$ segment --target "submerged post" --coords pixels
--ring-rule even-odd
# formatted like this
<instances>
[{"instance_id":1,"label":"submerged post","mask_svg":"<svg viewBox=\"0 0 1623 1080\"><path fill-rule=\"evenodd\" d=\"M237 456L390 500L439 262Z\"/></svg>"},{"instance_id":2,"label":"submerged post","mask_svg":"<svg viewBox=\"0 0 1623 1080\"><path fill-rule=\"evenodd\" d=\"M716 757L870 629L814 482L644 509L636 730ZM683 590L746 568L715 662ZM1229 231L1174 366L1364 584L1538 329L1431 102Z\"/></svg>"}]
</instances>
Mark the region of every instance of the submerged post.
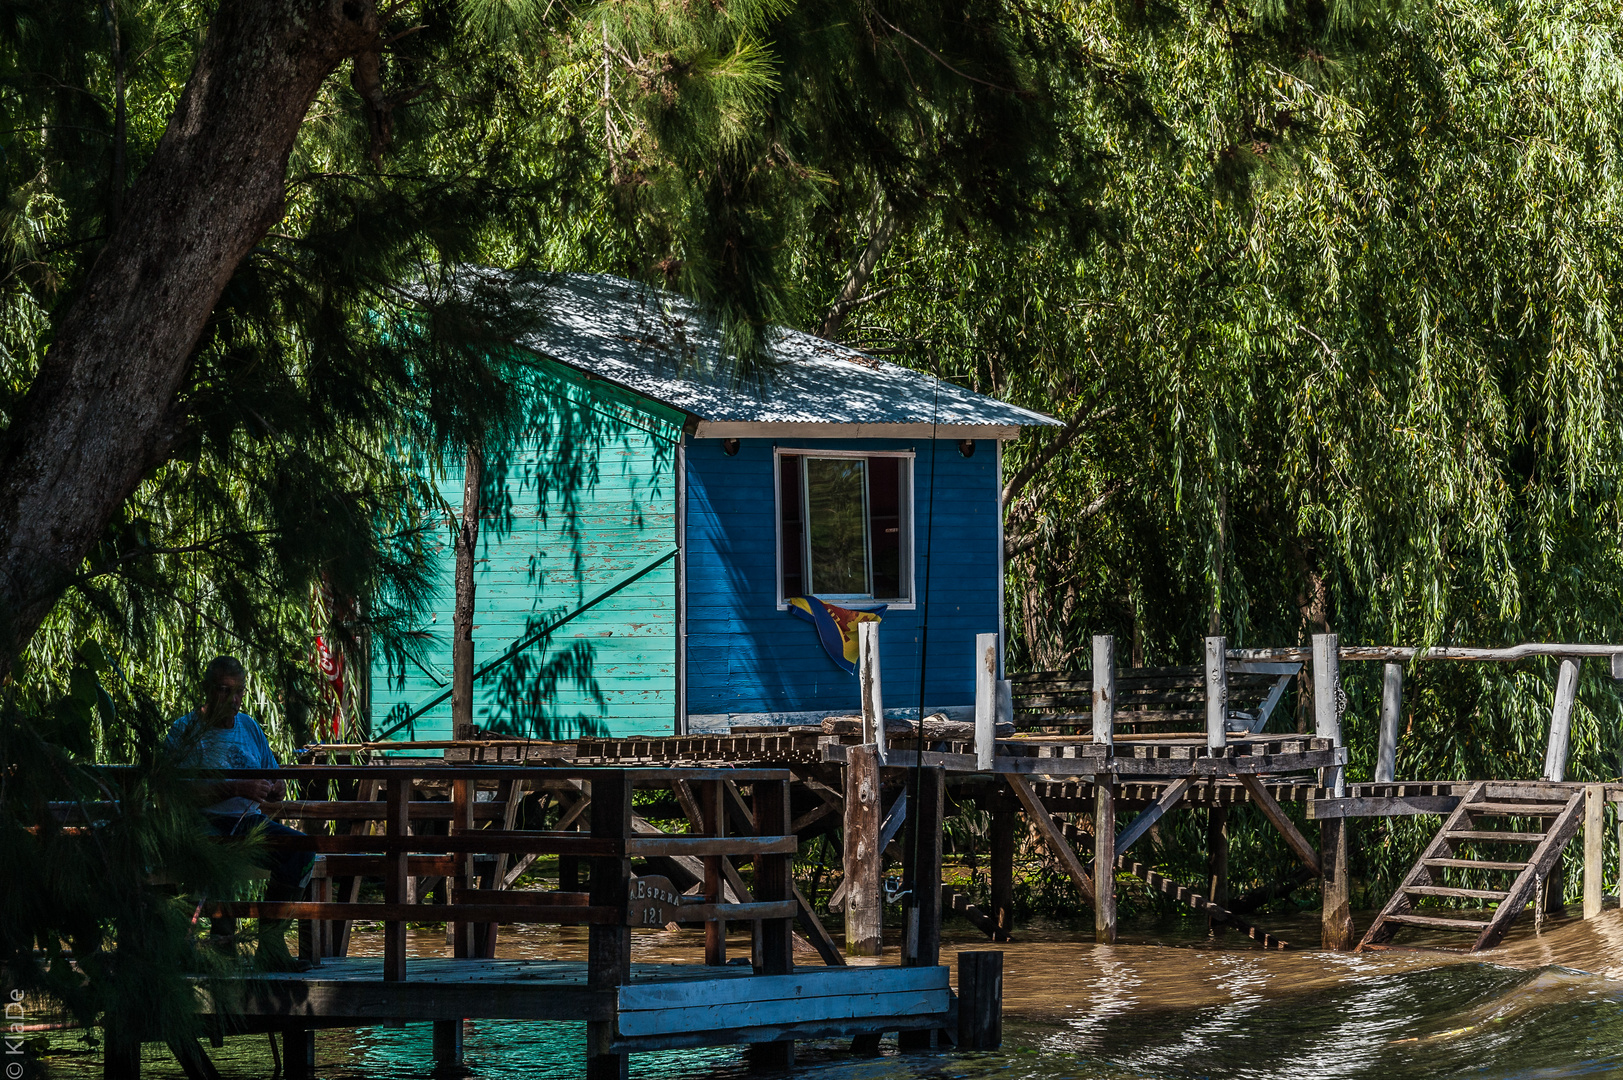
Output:
<instances>
[{"instance_id":1,"label":"submerged post","mask_svg":"<svg viewBox=\"0 0 1623 1080\"><path fill-rule=\"evenodd\" d=\"M1116 695L1113 637L1109 635L1095 635L1092 640L1092 739L1095 744L1113 745L1113 724Z\"/></svg>"},{"instance_id":2,"label":"submerged post","mask_svg":"<svg viewBox=\"0 0 1623 1080\"><path fill-rule=\"evenodd\" d=\"M1401 726L1403 671L1402 665L1398 663L1384 664L1378 748L1374 777L1375 783L1390 783L1395 781L1395 752Z\"/></svg>"},{"instance_id":3,"label":"submerged post","mask_svg":"<svg viewBox=\"0 0 1623 1080\"><path fill-rule=\"evenodd\" d=\"M846 950L849 955L880 955L882 946L881 855L879 845L881 804L879 760L875 746L862 745L847 749L844 845L844 863L846 882L844 911Z\"/></svg>"},{"instance_id":4,"label":"submerged post","mask_svg":"<svg viewBox=\"0 0 1623 1080\"><path fill-rule=\"evenodd\" d=\"M1562 657L1560 662L1544 770L1544 779L1554 782L1563 782L1570 748L1571 715L1576 695L1581 660L1576 657Z\"/></svg>"},{"instance_id":5,"label":"submerged post","mask_svg":"<svg viewBox=\"0 0 1623 1080\"><path fill-rule=\"evenodd\" d=\"M989 862L991 914L994 922L994 941L1008 941L1012 932L1013 918L1014 850L1018 815L1010 810L1000 809L992 811L990 826L990 851Z\"/></svg>"},{"instance_id":6,"label":"submerged post","mask_svg":"<svg viewBox=\"0 0 1623 1080\"><path fill-rule=\"evenodd\" d=\"M1207 831L1207 849L1209 888L1208 895L1212 902L1224 908L1228 907L1228 872L1229 850L1228 807L1216 802L1217 794L1215 789L1211 792L1212 804L1208 810ZM1223 936L1227 924L1208 916L1209 932L1214 936Z\"/></svg>"},{"instance_id":7,"label":"submerged post","mask_svg":"<svg viewBox=\"0 0 1623 1080\"><path fill-rule=\"evenodd\" d=\"M863 726L863 741L876 746L879 760L882 764L887 758L880 666L878 624L870 621L857 623L859 688Z\"/></svg>"},{"instance_id":8,"label":"submerged post","mask_svg":"<svg viewBox=\"0 0 1623 1080\"><path fill-rule=\"evenodd\" d=\"M1001 1046L1001 1013L1003 953L996 951L967 951L958 953L958 1050L993 1050Z\"/></svg>"},{"instance_id":9,"label":"submerged post","mask_svg":"<svg viewBox=\"0 0 1623 1080\"><path fill-rule=\"evenodd\" d=\"M975 688L975 747L978 771L987 772L992 771L995 753L995 727L997 716L997 634L976 635Z\"/></svg>"},{"instance_id":10,"label":"submerged post","mask_svg":"<svg viewBox=\"0 0 1623 1080\"><path fill-rule=\"evenodd\" d=\"M1315 735L1319 738L1331 739L1334 747L1342 747L1341 716L1341 695L1339 675L1339 638L1334 634L1313 635L1313 689L1315 724ZM1341 766L1332 766L1324 770L1323 782L1337 798L1345 797L1345 782Z\"/></svg>"},{"instance_id":11,"label":"submerged post","mask_svg":"<svg viewBox=\"0 0 1623 1080\"><path fill-rule=\"evenodd\" d=\"M1102 773L1095 776L1095 820L1094 825L1095 857L1093 874L1096 942L1102 944L1114 944L1116 939L1116 907L1114 887L1116 830L1114 799L1111 773Z\"/></svg>"},{"instance_id":12,"label":"submerged post","mask_svg":"<svg viewBox=\"0 0 1623 1080\"><path fill-rule=\"evenodd\" d=\"M1340 818L1321 822L1320 864L1323 905L1321 942L1324 950L1349 951L1356 945L1356 934L1350 907L1350 881L1348 875L1348 818Z\"/></svg>"},{"instance_id":13,"label":"submerged post","mask_svg":"<svg viewBox=\"0 0 1623 1080\"><path fill-rule=\"evenodd\" d=\"M1205 658L1206 724L1209 749L1221 749L1227 746L1226 716L1227 707L1226 637L1214 636L1205 638Z\"/></svg>"}]
</instances>

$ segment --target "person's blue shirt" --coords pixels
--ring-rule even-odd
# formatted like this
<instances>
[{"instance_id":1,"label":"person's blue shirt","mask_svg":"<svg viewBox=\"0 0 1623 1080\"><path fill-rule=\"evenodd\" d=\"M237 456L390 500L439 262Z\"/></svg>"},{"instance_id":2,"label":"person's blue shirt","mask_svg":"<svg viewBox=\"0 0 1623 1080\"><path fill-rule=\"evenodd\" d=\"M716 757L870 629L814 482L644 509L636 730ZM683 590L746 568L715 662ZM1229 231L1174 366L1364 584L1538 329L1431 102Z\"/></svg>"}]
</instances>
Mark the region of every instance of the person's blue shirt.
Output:
<instances>
[{"instance_id":1,"label":"person's blue shirt","mask_svg":"<svg viewBox=\"0 0 1623 1080\"><path fill-rule=\"evenodd\" d=\"M178 755L178 762L182 767L209 770L246 769L275 769L280 767L260 726L247 714L238 712L231 727L202 727L200 713L195 711L176 719L165 741L169 751ZM258 805L246 797L234 796L205 808L206 813L239 815L258 810Z\"/></svg>"}]
</instances>

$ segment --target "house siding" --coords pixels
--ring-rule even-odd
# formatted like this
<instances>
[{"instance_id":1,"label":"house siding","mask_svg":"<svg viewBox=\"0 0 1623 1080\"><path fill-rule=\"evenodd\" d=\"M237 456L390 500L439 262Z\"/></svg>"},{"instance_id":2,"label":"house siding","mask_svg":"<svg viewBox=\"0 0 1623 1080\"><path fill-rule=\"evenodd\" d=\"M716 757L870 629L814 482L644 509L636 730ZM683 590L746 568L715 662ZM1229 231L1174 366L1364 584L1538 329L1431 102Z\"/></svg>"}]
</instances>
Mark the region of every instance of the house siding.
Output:
<instances>
[{"instance_id":1,"label":"house siding","mask_svg":"<svg viewBox=\"0 0 1623 1080\"><path fill-rule=\"evenodd\" d=\"M701 439L687 446L687 708L690 717L746 713L853 712L858 709L857 680L826 656L811 625L777 607L774 449L883 451L913 450L914 610L887 610L879 630L882 683L886 709L918 707L923 618L929 616L924 703L928 708L972 705L974 637L998 630L998 522L997 453L993 441L978 441L973 457L964 458L953 441L743 439L736 456L725 456L721 440Z\"/></svg>"},{"instance_id":2,"label":"house siding","mask_svg":"<svg viewBox=\"0 0 1623 1080\"><path fill-rule=\"evenodd\" d=\"M557 617L565 615L626 574L673 550L676 543L676 446L684 415L559 365L545 364L535 373L529 389L530 422L509 453L491 455L476 567L475 669ZM502 664L476 685L473 722L486 729L538 738L671 733L676 722L676 564L673 558ZM380 656L372 674L372 730L383 730L450 687L455 555L442 517L424 521L434 563L435 598L421 631L427 643L420 661L389 672ZM393 735L397 738L440 739L452 737L448 697ZM447 507L461 508L462 474L460 460L438 470L434 480Z\"/></svg>"}]
</instances>

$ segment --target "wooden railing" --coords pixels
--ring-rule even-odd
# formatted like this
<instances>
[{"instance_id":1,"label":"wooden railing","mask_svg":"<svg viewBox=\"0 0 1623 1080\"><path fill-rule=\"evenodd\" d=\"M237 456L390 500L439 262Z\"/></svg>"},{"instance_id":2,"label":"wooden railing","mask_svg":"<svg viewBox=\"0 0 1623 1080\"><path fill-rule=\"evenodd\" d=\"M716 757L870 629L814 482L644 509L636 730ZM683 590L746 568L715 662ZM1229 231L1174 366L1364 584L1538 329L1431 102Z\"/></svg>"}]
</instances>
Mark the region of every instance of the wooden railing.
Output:
<instances>
[{"instance_id":1,"label":"wooden railing","mask_svg":"<svg viewBox=\"0 0 1623 1080\"><path fill-rule=\"evenodd\" d=\"M585 924L589 929L589 986L621 985L629 974L631 929L705 924L707 963L725 963L725 923L760 922L755 967L765 975L791 972L791 922L798 911L789 873L798 841L789 827L789 772L765 769L568 769L414 764L359 766L312 766L209 774L210 779L281 779L293 790L337 786L357 793L350 799L296 799L266 808L268 814L300 825L307 835L277 841L277 847L320 854L313 899L295 902L220 902L209 905L214 914L309 921L300 941L311 960L343 953L349 921L382 922L385 980L406 979L408 922L449 923L456 957L494 956L495 925L502 923ZM583 860L590 868L588 887L571 886L563 869L559 889L545 892L510 889L517 868L538 855L558 855L565 866ZM690 834L662 834L635 814L632 793L637 788L669 789L689 814ZM574 791L579 795L550 830L516 828L515 809L526 788ZM633 874L632 859L661 859L698 880L683 891L665 874ZM416 903L419 878L445 878L447 904ZM360 902L359 880L382 879L383 902ZM754 863L753 891L746 888L734 866L748 859ZM475 789L493 784L497 800L480 803ZM446 791L448 798L413 798L431 787Z\"/></svg>"}]
</instances>

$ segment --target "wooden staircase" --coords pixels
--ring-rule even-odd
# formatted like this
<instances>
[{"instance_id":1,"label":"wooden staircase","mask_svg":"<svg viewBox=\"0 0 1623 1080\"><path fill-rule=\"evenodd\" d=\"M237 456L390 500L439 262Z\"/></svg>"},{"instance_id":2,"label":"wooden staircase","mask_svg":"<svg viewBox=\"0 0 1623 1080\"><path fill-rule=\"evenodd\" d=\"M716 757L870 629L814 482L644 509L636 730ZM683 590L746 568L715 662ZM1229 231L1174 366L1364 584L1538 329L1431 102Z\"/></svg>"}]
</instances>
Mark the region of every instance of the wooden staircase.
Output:
<instances>
[{"instance_id":1,"label":"wooden staircase","mask_svg":"<svg viewBox=\"0 0 1623 1080\"><path fill-rule=\"evenodd\" d=\"M1473 952L1496 946L1560 860L1564 848L1582 823L1584 789L1542 789L1533 785L1480 782L1471 787L1375 919L1357 947L1358 951L1389 941L1404 926L1474 934L1474 941L1467 951ZM1428 897L1498 901L1495 908L1452 914L1418 914L1414 907L1416 899ZM1482 870L1504 884L1502 888L1454 888L1444 884L1444 869ZM1470 851L1485 843L1521 848L1527 853L1523 859L1469 858ZM1513 821L1539 821L1543 827L1535 831L1522 827L1484 827L1488 823Z\"/></svg>"}]
</instances>

